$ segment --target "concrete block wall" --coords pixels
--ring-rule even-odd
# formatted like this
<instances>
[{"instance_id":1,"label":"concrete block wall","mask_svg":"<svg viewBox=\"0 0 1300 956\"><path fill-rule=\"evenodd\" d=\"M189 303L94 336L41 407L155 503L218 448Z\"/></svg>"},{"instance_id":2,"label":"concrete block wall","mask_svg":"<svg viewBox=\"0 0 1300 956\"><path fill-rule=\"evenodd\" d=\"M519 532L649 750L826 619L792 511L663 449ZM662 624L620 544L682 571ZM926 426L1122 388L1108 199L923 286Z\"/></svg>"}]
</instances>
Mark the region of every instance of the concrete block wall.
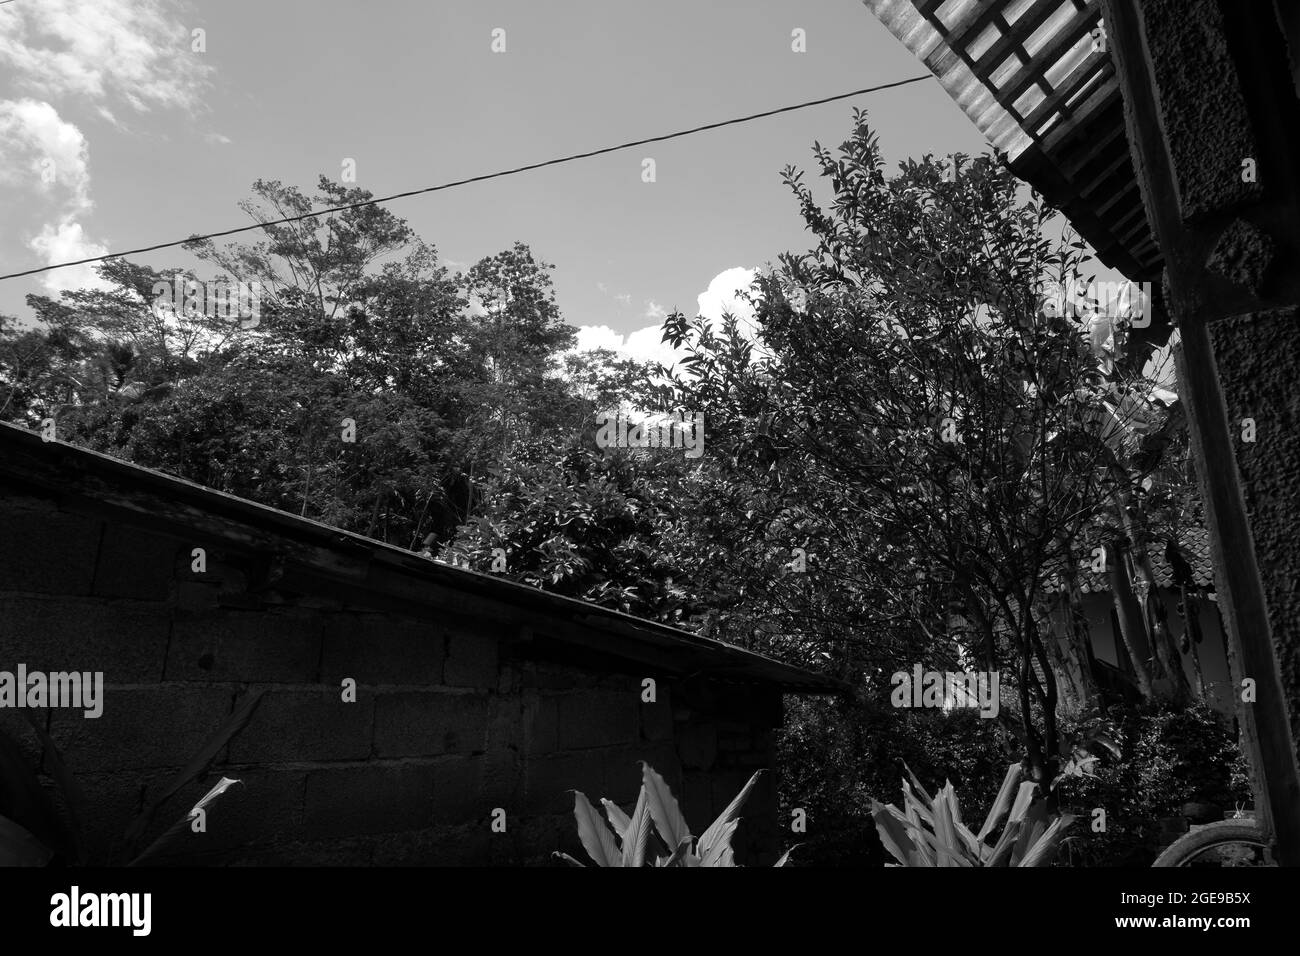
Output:
<instances>
[{"instance_id":1,"label":"concrete block wall","mask_svg":"<svg viewBox=\"0 0 1300 956\"><path fill-rule=\"evenodd\" d=\"M207 542L157 534L60 509L48 501L5 494L0 503L0 669L103 671L106 678L103 716L87 720L80 711L51 709L37 714L87 796L86 838L93 862L112 861L126 829L255 691L265 691L247 727L219 752L210 772L164 805L145 843L182 816L222 775L241 781L209 810L206 834L182 833L155 862L230 864L539 864L560 848L585 861L572 816L573 788L629 806L638 792L642 759L665 776L698 834L731 799L755 768L773 766L772 726L779 722L779 694L659 679L655 703L642 702L642 677L509 658L496 627L446 613L424 619L346 607L329 593L303 595L290 606L272 590L249 589L255 574L243 560ZM751 799L736 841L739 860L769 858L777 799L770 778ZM35 735L14 711L0 710L0 723L48 776ZM191 569L194 547L206 547L206 572ZM491 830L496 807L505 810L505 833ZM355 702L344 702L344 681L356 681Z\"/></svg>"}]
</instances>

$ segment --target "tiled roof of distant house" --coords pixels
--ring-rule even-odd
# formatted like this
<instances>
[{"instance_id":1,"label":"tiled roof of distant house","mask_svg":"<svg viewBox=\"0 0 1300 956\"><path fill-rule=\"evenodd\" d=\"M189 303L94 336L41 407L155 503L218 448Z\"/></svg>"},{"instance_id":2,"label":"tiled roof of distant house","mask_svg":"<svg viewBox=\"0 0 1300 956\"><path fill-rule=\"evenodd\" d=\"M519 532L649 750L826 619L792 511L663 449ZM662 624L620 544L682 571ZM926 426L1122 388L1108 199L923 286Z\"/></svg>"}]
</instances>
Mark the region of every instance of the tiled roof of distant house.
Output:
<instances>
[{"instance_id":1,"label":"tiled roof of distant house","mask_svg":"<svg viewBox=\"0 0 1300 956\"><path fill-rule=\"evenodd\" d=\"M1209 533L1205 528L1194 526L1183 530L1179 535L1178 544L1180 552L1189 565L1193 582L1197 587L1213 589L1214 582ZM1148 550L1156 586L1175 589L1178 585L1174 571L1166 557L1166 539L1160 538L1149 543ZM1077 573L1081 593L1104 593L1110 590L1108 575L1104 572L1093 572L1090 558L1082 559ZM1053 574L1049 579L1047 591L1054 592L1064 590L1065 582L1061 575Z\"/></svg>"}]
</instances>

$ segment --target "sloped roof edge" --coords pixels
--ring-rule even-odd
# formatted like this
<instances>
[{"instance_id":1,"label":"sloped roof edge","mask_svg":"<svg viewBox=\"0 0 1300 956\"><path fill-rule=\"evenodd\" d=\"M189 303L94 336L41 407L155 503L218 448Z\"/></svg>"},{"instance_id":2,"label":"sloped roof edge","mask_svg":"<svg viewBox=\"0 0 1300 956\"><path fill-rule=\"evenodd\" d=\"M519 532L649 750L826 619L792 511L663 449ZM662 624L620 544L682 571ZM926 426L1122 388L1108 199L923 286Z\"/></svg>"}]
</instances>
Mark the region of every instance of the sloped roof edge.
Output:
<instances>
[{"instance_id":1,"label":"sloped roof edge","mask_svg":"<svg viewBox=\"0 0 1300 956\"><path fill-rule=\"evenodd\" d=\"M284 550L294 558L337 573L342 581L363 590L396 592L407 603L445 604L449 594L476 601L481 609L490 601L522 612L539 614L563 626L552 629L555 639L581 644L604 655L652 664L672 674L699 674L734 681L769 684L794 692L831 693L847 690L847 683L784 663L746 649L610 609L501 578L436 562L407 550L62 441L44 441L36 431L0 421L0 480L50 498L95 503L118 514L134 515L137 522L186 527L195 533L228 538L251 549ZM595 646L582 636L590 631L605 632L615 640Z\"/></svg>"}]
</instances>

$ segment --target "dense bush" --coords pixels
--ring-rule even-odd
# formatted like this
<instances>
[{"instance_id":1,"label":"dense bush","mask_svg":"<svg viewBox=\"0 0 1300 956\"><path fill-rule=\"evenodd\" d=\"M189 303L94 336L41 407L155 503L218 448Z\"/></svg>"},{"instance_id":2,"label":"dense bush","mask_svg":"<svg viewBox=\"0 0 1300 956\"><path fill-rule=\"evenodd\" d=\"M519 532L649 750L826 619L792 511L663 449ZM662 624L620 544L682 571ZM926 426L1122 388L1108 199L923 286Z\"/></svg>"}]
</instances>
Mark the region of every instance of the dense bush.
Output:
<instances>
[{"instance_id":1,"label":"dense bush","mask_svg":"<svg viewBox=\"0 0 1300 956\"><path fill-rule=\"evenodd\" d=\"M971 711L899 710L873 697L859 695L852 699L789 699L786 722L778 742L783 819L797 806L808 812L808 833L791 860L804 865L880 865L886 860L871 815L871 801L898 802L902 759L927 788L937 789L948 779L962 792L963 810L981 819L993 803L1005 773L1009 755L1017 755L1014 740L998 721L983 719Z\"/></svg>"},{"instance_id":2,"label":"dense bush","mask_svg":"<svg viewBox=\"0 0 1300 956\"><path fill-rule=\"evenodd\" d=\"M779 748L783 816L798 806L808 811L808 834L792 860L803 865L880 865L887 861L870 814L871 800L897 801L901 759L932 792L949 780L962 795L963 811L972 819L981 819L995 799L1008 759L1019 756L1016 740L998 721L982 719L970 711L899 710L860 694L852 699L790 699ZM1149 866L1161 848L1161 818L1180 816L1187 803L1204 804L1208 815L1252 805L1246 765L1233 734L1212 709L1201 703L1187 709L1112 710L1105 716L1065 723L1063 738L1076 746L1095 741L1087 751L1098 760L1087 765L1093 776L1066 776L1055 789L1059 810L1079 816L1060 854L1058 862L1079 866ZM1093 808L1106 809L1106 831L1092 832ZM1114 743L1117 754L1095 743L1100 738Z\"/></svg>"},{"instance_id":3,"label":"dense bush","mask_svg":"<svg viewBox=\"0 0 1300 956\"><path fill-rule=\"evenodd\" d=\"M1181 816L1187 803L1204 804L1205 821L1252 802L1245 760L1235 736L1217 713L1201 702L1185 709L1162 708L1119 711L1080 723L1071 729L1076 738L1105 733L1117 747L1119 755L1102 751L1092 768L1093 776L1070 777L1057 788L1061 807L1082 817L1062 855L1063 860L1082 866L1149 866L1162 848L1160 819ZM1093 832L1091 824L1096 807L1106 810L1105 832Z\"/></svg>"}]
</instances>

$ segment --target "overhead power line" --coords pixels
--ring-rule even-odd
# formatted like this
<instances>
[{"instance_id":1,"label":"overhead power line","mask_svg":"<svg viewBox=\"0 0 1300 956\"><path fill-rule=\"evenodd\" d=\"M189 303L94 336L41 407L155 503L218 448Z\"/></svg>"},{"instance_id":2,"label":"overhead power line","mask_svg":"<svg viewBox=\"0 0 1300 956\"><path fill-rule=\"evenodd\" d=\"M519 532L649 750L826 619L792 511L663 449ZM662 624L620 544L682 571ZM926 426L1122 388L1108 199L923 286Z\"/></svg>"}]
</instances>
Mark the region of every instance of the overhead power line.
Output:
<instances>
[{"instance_id":1,"label":"overhead power line","mask_svg":"<svg viewBox=\"0 0 1300 956\"><path fill-rule=\"evenodd\" d=\"M929 73L906 79L678 131L459 180L306 213L162 243L1 275L0 281L34 275L68 267L98 262L180 246L192 242L224 237L379 204L507 176L645 145L669 140L866 94L904 86L931 78Z\"/></svg>"}]
</instances>

